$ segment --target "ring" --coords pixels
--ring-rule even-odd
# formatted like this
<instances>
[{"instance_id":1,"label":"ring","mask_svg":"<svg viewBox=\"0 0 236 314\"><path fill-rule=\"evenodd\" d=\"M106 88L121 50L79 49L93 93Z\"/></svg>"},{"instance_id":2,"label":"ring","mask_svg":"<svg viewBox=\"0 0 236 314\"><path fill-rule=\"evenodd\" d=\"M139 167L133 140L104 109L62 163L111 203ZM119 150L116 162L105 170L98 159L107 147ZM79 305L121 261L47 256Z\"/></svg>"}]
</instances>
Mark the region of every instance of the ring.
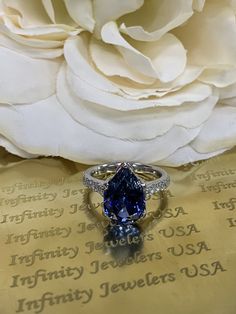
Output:
<instances>
[{"instance_id":1,"label":"ring","mask_svg":"<svg viewBox=\"0 0 236 314\"><path fill-rule=\"evenodd\" d=\"M83 179L84 185L103 196L103 214L107 217L114 223L122 224L133 223L142 218L146 215L146 200L153 194L157 192L164 191L170 183L170 178L166 171L159 167L133 162L115 162L113 163L107 163L88 168L83 174Z\"/></svg>"}]
</instances>

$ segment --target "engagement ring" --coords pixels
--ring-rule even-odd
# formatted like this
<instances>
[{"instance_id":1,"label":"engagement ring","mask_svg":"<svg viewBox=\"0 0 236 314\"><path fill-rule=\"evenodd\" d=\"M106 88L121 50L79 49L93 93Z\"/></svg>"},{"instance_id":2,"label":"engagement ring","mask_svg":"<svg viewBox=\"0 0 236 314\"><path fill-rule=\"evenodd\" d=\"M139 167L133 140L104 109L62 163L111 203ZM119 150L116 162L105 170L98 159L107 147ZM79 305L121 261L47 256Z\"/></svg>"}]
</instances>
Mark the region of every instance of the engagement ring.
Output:
<instances>
[{"instance_id":1,"label":"engagement ring","mask_svg":"<svg viewBox=\"0 0 236 314\"><path fill-rule=\"evenodd\" d=\"M142 218L146 215L146 200L154 193L163 191L168 187L170 180L169 175L162 168L155 166L132 162L114 162L95 166L87 169L84 173L83 179L85 185L93 191L97 192L103 196L103 209L104 215L108 217L113 222L121 224L133 223Z\"/></svg>"}]
</instances>

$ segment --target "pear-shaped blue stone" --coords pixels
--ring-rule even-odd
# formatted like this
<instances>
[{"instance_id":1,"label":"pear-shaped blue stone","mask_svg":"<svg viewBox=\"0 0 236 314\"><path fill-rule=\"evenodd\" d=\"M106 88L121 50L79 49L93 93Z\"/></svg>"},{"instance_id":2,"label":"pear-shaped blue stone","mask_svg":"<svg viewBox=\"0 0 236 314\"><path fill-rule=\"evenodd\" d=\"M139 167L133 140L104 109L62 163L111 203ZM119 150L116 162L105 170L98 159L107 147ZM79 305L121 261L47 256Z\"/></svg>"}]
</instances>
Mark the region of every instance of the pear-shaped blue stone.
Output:
<instances>
[{"instance_id":1,"label":"pear-shaped blue stone","mask_svg":"<svg viewBox=\"0 0 236 314\"><path fill-rule=\"evenodd\" d=\"M108 188L104 192L104 212L110 219L119 223L127 223L135 221L144 215L145 209L145 194L140 180L136 176L129 168L128 166L122 166L114 176L108 183Z\"/></svg>"}]
</instances>

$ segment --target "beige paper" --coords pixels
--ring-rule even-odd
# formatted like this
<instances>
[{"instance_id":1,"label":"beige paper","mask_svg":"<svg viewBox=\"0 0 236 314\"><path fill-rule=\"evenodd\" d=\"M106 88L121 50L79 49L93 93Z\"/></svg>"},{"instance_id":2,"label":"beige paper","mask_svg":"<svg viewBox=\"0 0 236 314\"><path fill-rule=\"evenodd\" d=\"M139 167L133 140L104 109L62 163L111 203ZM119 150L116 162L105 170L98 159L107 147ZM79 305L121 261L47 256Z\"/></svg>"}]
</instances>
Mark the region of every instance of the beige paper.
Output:
<instances>
[{"instance_id":1,"label":"beige paper","mask_svg":"<svg viewBox=\"0 0 236 314\"><path fill-rule=\"evenodd\" d=\"M9 156L2 156L0 171L0 237L1 245L0 268L0 314L27 313L40 313L55 314L76 313L151 314L155 313L166 314L236 314L235 288L236 282L236 151L232 151L219 157L177 169L166 168L171 177L171 184L168 193L168 202L155 195L147 202L148 216L140 225L141 234L122 238L112 238L107 226L107 221L101 214L101 205L102 197L94 193L89 193L82 183L82 173L86 166L55 158L46 158L30 160L23 160ZM162 217L157 209L162 206Z\"/></svg>"}]
</instances>

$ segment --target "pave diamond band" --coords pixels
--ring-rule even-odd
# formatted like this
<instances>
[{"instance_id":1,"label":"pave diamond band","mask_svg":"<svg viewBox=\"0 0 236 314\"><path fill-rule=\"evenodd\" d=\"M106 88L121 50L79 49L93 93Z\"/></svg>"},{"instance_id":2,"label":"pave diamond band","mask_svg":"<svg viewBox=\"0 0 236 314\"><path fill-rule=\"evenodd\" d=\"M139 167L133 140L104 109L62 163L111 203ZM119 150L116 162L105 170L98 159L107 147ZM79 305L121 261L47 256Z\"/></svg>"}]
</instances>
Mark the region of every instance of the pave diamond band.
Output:
<instances>
[{"instance_id":1,"label":"pave diamond band","mask_svg":"<svg viewBox=\"0 0 236 314\"><path fill-rule=\"evenodd\" d=\"M91 167L84 172L84 176L83 178L84 184L92 190L102 195L106 189L108 185L109 177L104 180L98 177L108 176L113 174L123 165L129 165L133 170L135 174L140 175L151 175L156 178L150 181L147 181L141 178L140 179L142 182L146 198L158 191L165 190L169 186L170 182L170 178L166 171L159 167L155 166L138 163L127 163L118 162L112 163L103 164Z\"/></svg>"},{"instance_id":2,"label":"pave diamond band","mask_svg":"<svg viewBox=\"0 0 236 314\"><path fill-rule=\"evenodd\" d=\"M168 186L170 182L169 175L160 167L133 162L117 162L113 163L110 163L98 165L85 170L83 179L86 186L92 190L101 194L104 198L103 204L104 206L104 214L114 222L119 223L132 223L145 216L146 212L146 207L145 202L150 196L156 192L164 191Z\"/></svg>"}]
</instances>

